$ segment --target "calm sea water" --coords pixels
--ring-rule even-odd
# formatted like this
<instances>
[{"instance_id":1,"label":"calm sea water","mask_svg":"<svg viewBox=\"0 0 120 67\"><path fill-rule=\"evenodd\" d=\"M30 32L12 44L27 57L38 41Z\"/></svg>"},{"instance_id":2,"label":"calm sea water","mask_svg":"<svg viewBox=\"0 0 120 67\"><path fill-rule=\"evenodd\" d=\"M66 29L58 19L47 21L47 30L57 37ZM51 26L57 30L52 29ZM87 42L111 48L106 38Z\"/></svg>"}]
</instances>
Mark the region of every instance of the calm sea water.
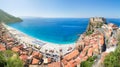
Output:
<instances>
[{"instance_id":1,"label":"calm sea water","mask_svg":"<svg viewBox=\"0 0 120 67\"><path fill-rule=\"evenodd\" d=\"M89 19L87 18L23 18L23 22L18 23L8 24L8 25L21 31L35 38L45 41L58 44L68 44L76 42L77 38L78 40L79 35L83 33L83 31L84 33L88 24ZM120 19L108 19L109 22L112 22L118 25L120 25Z\"/></svg>"}]
</instances>

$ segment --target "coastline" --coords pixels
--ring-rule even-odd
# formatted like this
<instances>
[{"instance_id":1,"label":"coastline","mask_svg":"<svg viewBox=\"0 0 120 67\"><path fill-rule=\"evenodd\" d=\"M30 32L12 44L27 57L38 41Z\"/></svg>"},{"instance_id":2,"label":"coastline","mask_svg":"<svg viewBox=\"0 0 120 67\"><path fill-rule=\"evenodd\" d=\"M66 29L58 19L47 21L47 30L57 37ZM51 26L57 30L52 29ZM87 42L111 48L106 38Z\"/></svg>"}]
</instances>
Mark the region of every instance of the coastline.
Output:
<instances>
[{"instance_id":1,"label":"coastline","mask_svg":"<svg viewBox=\"0 0 120 67\"><path fill-rule=\"evenodd\" d=\"M18 42L22 45L22 49L18 47L13 47L12 50L15 51L13 48L17 48L21 50L25 49L26 50L26 56L28 56L28 58L26 60L29 60L29 57L33 56L32 57L31 60L34 61L33 59L37 59L39 61L35 64L39 64L40 58L34 57L34 52L36 56L39 56L39 52L42 56L42 60L46 61L42 63L48 63L48 67L50 64L57 63L61 63L63 67L64 66L66 67L66 66L70 67L74 62L74 66L80 66L82 61L88 61L89 58L92 57L96 56L96 58L91 62L97 61L95 63L95 65L92 63L93 66L96 67L104 61L105 57L106 56L111 52L115 51L117 46L118 46L118 38L120 30L118 26L112 23L108 23L110 24L104 24L99 28L92 29L88 28L88 29L93 30L95 31L91 33L88 33L91 31L87 31L87 33L82 33L78 40L75 44L65 45L60 45L39 40L28 35L18 30L4 24L2 24L2 25L5 30L8 36L9 33L13 39ZM28 52L27 48L29 48L33 50L32 54L28 55L27 52ZM2 36L3 42L7 43L8 42L3 40L8 40L8 41L10 44L9 39L3 37L6 35ZM100 20L99 18L95 18L97 21L96 23L100 23L98 21L102 21L101 23L104 23L104 20ZM23 55L23 52L19 51L21 54L18 56L25 55L25 52ZM92 17L91 19L92 23L91 21L90 23L94 24L95 21L92 21ZM51 59L50 63L49 64L49 59ZM98 26L98 24L93 25L96 26ZM26 45L26 48L24 48L24 45ZM41 49L36 49L39 47ZM35 63L31 63L29 64L33 64ZM24 59L23 56L22 59ZM93 28L95 27L90 27ZM7 45L9 45L8 43ZM17 45L16 43L15 45ZM6 49L8 49L7 47ZM69 48L69 52L68 50ZM36 53L37 51L38 53ZM3 32L4 34L4 31ZM96 64L97 63L99 64Z\"/></svg>"},{"instance_id":2,"label":"coastline","mask_svg":"<svg viewBox=\"0 0 120 67\"><path fill-rule=\"evenodd\" d=\"M50 53L51 50L54 51L54 54L60 55L60 54L64 55L72 51L72 49L73 51L75 47L75 43L69 44L65 44L61 45L57 44L44 41L43 41L39 39L37 39L22 32L18 30L3 23L2 23L9 32L18 40L22 43L28 44L24 46L29 47L35 48L34 47L40 48L40 50L37 49L37 50L42 52L45 53ZM47 49L48 52L46 52ZM62 50L62 52L59 51Z\"/></svg>"}]
</instances>

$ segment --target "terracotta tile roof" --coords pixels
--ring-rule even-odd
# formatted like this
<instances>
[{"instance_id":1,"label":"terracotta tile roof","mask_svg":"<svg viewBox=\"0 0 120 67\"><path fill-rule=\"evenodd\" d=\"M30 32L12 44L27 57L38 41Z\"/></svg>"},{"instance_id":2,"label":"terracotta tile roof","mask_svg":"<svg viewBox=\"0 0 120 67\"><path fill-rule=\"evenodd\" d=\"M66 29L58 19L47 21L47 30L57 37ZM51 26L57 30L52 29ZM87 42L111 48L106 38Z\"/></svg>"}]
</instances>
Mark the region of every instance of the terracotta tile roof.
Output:
<instances>
[{"instance_id":1,"label":"terracotta tile roof","mask_svg":"<svg viewBox=\"0 0 120 67\"><path fill-rule=\"evenodd\" d=\"M64 65L67 65L67 63L66 59L63 59L62 62Z\"/></svg>"},{"instance_id":2,"label":"terracotta tile roof","mask_svg":"<svg viewBox=\"0 0 120 67\"><path fill-rule=\"evenodd\" d=\"M48 58L48 63L52 62L51 61L51 58Z\"/></svg>"},{"instance_id":3,"label":"terracotta tile roof","mask_svg":"<svg viewBox=\"0 0 120 67\"><path fill-rule=\"evenodd\" d=\"M17 48L21 49L21 48L25 47L22 45L18 45Z\"/></svg>"},{"instance_id":4,"label":"terracotta tile roof","mask_svg":"<svg viewBox=\"0 0 120 67\"><path fill-rule=\"evenodd\" d=\"M32 56L37 57L38 57L40 53L36 51L33 51Z\"/></svg>"},{"instance_id":5,"label":"terracotta tile roof","mask_svg":"<svg viewBox=\"0 0 120 67\"><path fill-rule=\"evenodd\" d=\"M82 51L80 55L79 54L79 58L83 58L85 56L87 52L86 51Z\"/></svg>"},{"instance_id":6,"label":"terracotta tile roof","mask_svg":"<svg viewBox=\"0 0 120 67\"><path fill-rule=\"evenodd\" d=\"M68 62L69 67L75 67L76 66L75 61L74 62L70 63L72 62Z\"/></svg>"},{"instance_id":7,"label":"terracotta tile roof","mask_svg":"<svg viewBox=\"0 0 120 67\"><path fill-rule=\"evenodd\" d=\"M39 54L39 58L43 58L43 56L40 52Z\"/></svg>"},{"instance_id":8,"label":"terracotta tile roof","mask_svg":"<svg viewBox=\"0 0 120 67\"><path fill-rule=\"evenodd\" d=\"M100 41L101 47L104 43L104 36L101 35L100 38L99 43Z\"/></svg>"},{"instance_id":9,"label":"terracotta tile roof","mask_svg":"<svg viewBox=\"0 0 120 67\"><path fill-rule=\"evenodd\" d=\"M61 67L61 66L60 62L55 62L48 64L48 67Z\"/></svg>"},{"instance_id":10,"label":"terracotta tile roof","mask_svg":"<svg viewBox=\"0 0 120 67\"><path fill-rule=\"evenodd\" d=\"M89 38L91 37L87 36L86 36L83 41L84 41L84 43L87 47L89 45L90 39Z\"/></svg>"},{"instance_id":11,"label":"terracotta tile roof","mask_svg":"<svg viewBox=\"0 0 120 67\"><path fill-rule=\"evenodd\" d=\"M68 64L64 67L75 67L75 65L70 63L69 61Z\"/></svg>"},{"instance_id":12,"label":"terracotta tile roof","mask_svg":"<svg viewBox=\"0 0 120 67\"><path fill-rule=\"evenodd\" d=\"M70 67L67 65L63 66L66 67Z\"/></svg>"},{"instance_id":13,"label":"terracotta tile roof","mask_svg":"<svg viewBox=\"0 0 120 67\"><path fill-rule=\"evenodd\" d=\"M81 58L77 57L75 60L77 64L80 64L81 62Z\"/></svg>"},{"instance_id":14,"label":"terracotta tile roof","mask_svg":"<svg viewBox=\"0 0 120 67\"><path fill-rule=\"evenodd\" d=\"M89 46L84 46L86 47L82 50L85 52L89 49Z\"/></svg>"},{"instance_id":15,"label":"terracotta tile roof","mask_svg":"<svg viewBox=\"0 0 120 67\"><path fill-rule=\"evenodd\" d=\"M4 48L0 48L0 51L5 51L7 49L3 47Z\"/></svg>"},{"instance_id":16,"label":"terracotta tile roof","mask_svg":"<svg viewBox=\"0 0 120 67\"><path fill-rule=\"evenodd\" d=\"M0 51L5 51L6 49L4 46L0 44Z\"/></svg>"},{"instance_id":17,"label":"terracotta tile roof","mask_svg":"<svg viewBox=\"0 0 120 67\"><path fill-rule=\"evenodd\" d=\"M78 50L74 50L70 53L68 54L63 58L66 59L68 61L73 58L77 56L79 53L79 51Z\"/></svg>"},{"instance_id":18,"label":"terracotta tile roof","mask_svg":"<svg viewBox=\"0 0 120 67\"><path fill-rule=\"evenodd\" d=\"M20 50L19 48L15 47L14 48L13 46L12 51L17 52L21 51Z\"/></svg>"},{"instance_id":19,"label":"terracotta tile roof","mask_svg":"<svg viewBox=\"0 0 120 67\"><path fill-rule=\"evenodd\" d=\"M20 57L19 55L20 59L24 61L25 62L28 58L28 56L26 55L20 55Z\"/></svg>"},{"instance_id":20,"label":"terracotta tile roof","mask_svg":"<svg viewBox=\"0 0 120 67\"><path fill-rule=\"evenodd\" d=\"M74 64L75 62L76 61L72 60L67 63L71 64Z\"/></svg>"},{"instance_id":21,"label":"terracotta tile roof","mask_svg":"<svg viewBox=\"0 0 120 67\"><path fill-rule=\"evenodd\" d=\"M39 62L39 60L35 58L33 58L32 63L33 64L38 64Z\"/></svg>"},{"instance_id":22,"label":"terracotta tile roof","mask_svg":"<svg viewBox=\"0 0 120 67\"><path fill-rule=\"evenodd\" d=\"M93 48L89 48L88 51L87 55L88 57L92 56L93 50Z\"/></svg>"},{"instance_id":23,"label":"terracotta tile roof","mask_svg":"<svg viewBox=\"0 0 120 67\"><path fill-rule=\"evenodd\" d=\"M86 57L82 58L82 61L86 61L88 58L88 56L84 56Z\"/></svg>"},{"instance_id":24,"label":"terracotta tile roof","mask_svg":"<svg viewBox=\"0 0 120 67\"><path fill-rule=\"evenodd\" d=\"M93 49L98 49L99 48L98 44L94 44L93 47Z\"/></svg>"}]
</instances>

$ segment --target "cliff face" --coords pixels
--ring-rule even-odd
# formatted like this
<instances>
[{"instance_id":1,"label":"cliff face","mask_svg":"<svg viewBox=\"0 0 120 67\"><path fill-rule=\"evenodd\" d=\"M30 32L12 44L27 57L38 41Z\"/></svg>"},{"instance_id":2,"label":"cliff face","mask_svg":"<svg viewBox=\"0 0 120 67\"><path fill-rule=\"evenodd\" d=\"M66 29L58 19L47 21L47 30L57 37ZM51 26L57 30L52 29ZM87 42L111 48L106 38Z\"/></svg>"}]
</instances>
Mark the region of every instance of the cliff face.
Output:
<instances>
[{"instance_id":1,"label":"cliff face","mask_svg":"<svg viewBox=\"0 0 120 67\"><path fill-rule=\"evenodd\" d=\"M90 18L90 22L88 26L88 28L86 32L92 31L92 33L88 35L85 34L87 33L81 34L81 35L76 43L76 49L79 50L80 54L85 53L84 56L84 57L86 56L90 57L91 56L98 55L96 56L104 54L104 51L106 55L106 52L111 52L109 51L110 49L111 48L116 47L118 43L118 40L120 40L119 35L120 37L120 30L117 25L116 25L112 23L107 24L105 19L103 18ZM100 59L101 57L100 61L103 60L101 61L105 60L101 58L103 58L101 55ZM95 67L97 67L96 65Z\"/></svg>"},{"instance_id":2,"label":"cliff face","mask_svg":"<svg viewBox=\"0 0 120 67\"><path fill-rule=\"evenodd\" d=\"M90 18L90 19L86 32L93 32L95 28L100 28L103 24L107 24L106 21L106 19L101 17L94 17Z\"/></svg>"},{"instance_id":3,"label":"cliff face","mask_svg":"<svg viewBox=\"0 0 120 67\"><path fill-rule=\"evenodd\" d=\"M15 17L7 13L0 9L0 22L4 22L8 23L13 22L21 22L23 20L17 17Z\"/></svg>"},{"instance_id":4,"label":"cliff face","mask_svg":"<svg viewBox=\"0 0 120 67\"><path fill-rule=\"evenodd\" d=\"M80 51L82 51L82 48L83 50L85 46L90 46L88 45L94 46L94 44L96 44L100 47L98 48L100 52L106 51L105 50L105 49L110 47L116 45L118 40L120 40L119 35L120 37L120 30L117 25L116 25L112 23L107 24L105 19L100 17L101 18L90 18L90 20L87 31L85 32L89 32L92 31L92 33L88 35L85 34L85 33L81 35L76 44L76 48ZM100 41L104 43L100 44ZM103 38L100 38L101 37Z\"/></svg>"}]
</instances>

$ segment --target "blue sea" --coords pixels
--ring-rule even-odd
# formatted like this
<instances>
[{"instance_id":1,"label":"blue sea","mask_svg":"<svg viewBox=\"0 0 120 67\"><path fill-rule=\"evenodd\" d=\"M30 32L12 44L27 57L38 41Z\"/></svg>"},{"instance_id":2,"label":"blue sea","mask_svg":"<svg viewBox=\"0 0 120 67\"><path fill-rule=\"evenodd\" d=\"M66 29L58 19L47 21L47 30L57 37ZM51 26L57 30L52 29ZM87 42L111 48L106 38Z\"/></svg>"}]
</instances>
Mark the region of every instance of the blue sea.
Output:
<instances>
[{"instance_id":1,"label":"blue sea","mask_svg":"<svg viewBox=\"0 0 120 67\"><path fill-rule=\"evenodd\" d=\"M17 30L21 31L30 36L41 40L53 43L60 44L68 44L75 43L77 40L80 34L81 34L86 31L86 30L89 20L88 18L22 18L23 20L23 22L21 22L9 24L8 25L12 27L17 29ZM120 19L107 19L108 22L111 22L117 24L119 27L120 23Z\"/></svg>"}]
</instances>

